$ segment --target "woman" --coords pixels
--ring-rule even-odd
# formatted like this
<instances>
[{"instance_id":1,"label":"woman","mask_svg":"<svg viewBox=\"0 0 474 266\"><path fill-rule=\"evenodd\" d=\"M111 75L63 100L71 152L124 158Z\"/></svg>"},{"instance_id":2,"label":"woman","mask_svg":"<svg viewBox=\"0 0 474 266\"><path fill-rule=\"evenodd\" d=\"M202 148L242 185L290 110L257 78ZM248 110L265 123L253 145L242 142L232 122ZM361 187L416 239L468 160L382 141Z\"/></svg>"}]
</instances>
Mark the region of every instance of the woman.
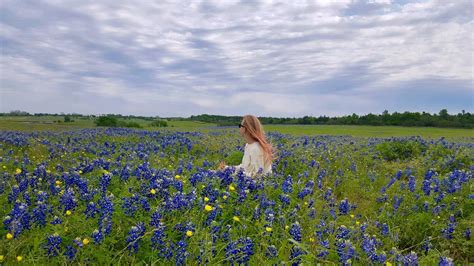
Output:
<instances>
[{"instance_id":1,"label":"woman","mask_svg":"<svg viewBox=\"0 0 474 266\"><path fill-rule=\"evenodd\" d=\"M254 177L257 173L266 174L272 172L272 161L274 158L272 145L266 140L263 128L258 118L252 115L245 115L242 121L239 125L240 134L246 141L243 159L242 158L242 163L234 167L243 169L245 174ZM222 169L233 166L226 166L223 161L218 168Z\"/></svg>"}]
</instances>

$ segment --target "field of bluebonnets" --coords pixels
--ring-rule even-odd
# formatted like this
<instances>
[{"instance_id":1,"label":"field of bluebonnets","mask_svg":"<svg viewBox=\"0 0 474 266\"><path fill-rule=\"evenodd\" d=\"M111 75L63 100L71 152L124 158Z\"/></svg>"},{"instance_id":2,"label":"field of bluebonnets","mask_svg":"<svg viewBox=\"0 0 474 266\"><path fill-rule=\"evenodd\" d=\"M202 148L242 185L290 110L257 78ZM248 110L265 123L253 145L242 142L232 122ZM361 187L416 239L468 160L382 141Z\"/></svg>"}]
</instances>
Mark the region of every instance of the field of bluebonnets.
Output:
<instances>
[{"instance_id":1,"label":"field of bluebonnets","mask_svg":"<svg viewBox=\"0 0 474 266\"><path fill-rule=\"evenodd\" d=\"M245 144L235 130L213 130L206 132L155 131L101 128L56 132L30 132L0 131L1 159L0 200L3 225L1 229L0 256L1 264L63 264L67 263L106 264L206 264L298 264L311 265L318 263L368 265L399 265L468 263L473 261L473 244L471 233L474 221L473 166L473 138L445 139L424 139L420 137L386 138L356 138L348 136L295 136L270 133L268 137L277 151L272 175L253 179L231 169L216 171L219 161L224 160L229 164L239 164Z\"/></svg>"}]
</instances>

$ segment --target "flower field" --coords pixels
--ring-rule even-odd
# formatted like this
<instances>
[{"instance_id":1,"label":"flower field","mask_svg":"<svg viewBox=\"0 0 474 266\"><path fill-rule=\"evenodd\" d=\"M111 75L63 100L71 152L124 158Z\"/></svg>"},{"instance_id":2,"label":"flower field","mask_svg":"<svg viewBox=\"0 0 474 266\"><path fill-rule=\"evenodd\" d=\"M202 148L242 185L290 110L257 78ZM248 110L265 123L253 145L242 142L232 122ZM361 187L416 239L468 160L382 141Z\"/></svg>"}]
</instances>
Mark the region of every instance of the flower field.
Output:
<instances>
[{"instance_id":1,"label":"flower field","mask_svg":"<svg viewBox=\"0 0 474 266\"><path fill-rule=\"evenodd\" d=\"M347 136L298 136L268 133L269 139L276 149L277 158L273 165L273 174L253 179L232 168L221 171L216 170L221 159L232 165L240 164L244 143L235 130L213 130L205 132L156 131L102 128L98 129L79 129L62 132L34 132L0 131L0 200L2 221L0 247L0 264L75 264L235 265L240 264L314 265L318 263L354 265L446 265L472 263L474 258L471 231L474 224L473 164L474 138L455 139L410 137L396 138L358 138Z\"/></svg>"}]
</instances>

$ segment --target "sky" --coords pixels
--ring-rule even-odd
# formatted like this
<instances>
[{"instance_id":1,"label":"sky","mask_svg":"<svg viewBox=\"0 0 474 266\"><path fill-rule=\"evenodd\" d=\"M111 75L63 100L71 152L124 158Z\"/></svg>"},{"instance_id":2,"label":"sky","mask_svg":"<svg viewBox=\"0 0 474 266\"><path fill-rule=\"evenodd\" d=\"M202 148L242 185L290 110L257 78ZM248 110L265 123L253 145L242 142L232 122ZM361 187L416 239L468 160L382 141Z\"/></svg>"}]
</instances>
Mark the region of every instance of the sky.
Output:
<instances>
[{"instance_id":1,"label":"sky","mask_svg":"<svg viewBox=\"0 0 474 266\"><path fill-rule=\"evenodd\" d=\"M110 0L95 1L83 0L1 0L0 5L0 112L19 110L35 113L125 114L168 117L204 114L291 117L358 114L411 111L437 113L445 107L451 113L474 112L474 8L471 0L425 0L421 1L395 0L344 0L282 1L264 0L162 1L136 0L132 1Z\"/></svg>"}]
</instances>

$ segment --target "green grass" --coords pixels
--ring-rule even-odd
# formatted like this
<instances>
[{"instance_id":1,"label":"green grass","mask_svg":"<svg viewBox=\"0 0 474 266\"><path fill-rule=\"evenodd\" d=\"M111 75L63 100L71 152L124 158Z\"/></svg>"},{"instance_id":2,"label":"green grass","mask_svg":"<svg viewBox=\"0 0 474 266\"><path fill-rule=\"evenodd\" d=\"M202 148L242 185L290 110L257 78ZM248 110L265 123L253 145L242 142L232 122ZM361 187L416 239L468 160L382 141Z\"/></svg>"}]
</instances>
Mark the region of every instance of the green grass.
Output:
<instances>
[{"instance_id":1,"label":"green grass","mask_svg":"<svg viewBox=\"0 0 474 266\"><path fill-rule=\"evenodd\" d=\"M299 135L348 135L360 137L381 137L404 136L420 136L426 138L434 138L445 137L449 138L468 137L474 137L474 130L470 129L444 128L422 127L410 127L388 126L362 126L340 125L266 125L265 128L267 132L276 131L284 134Z\"/></svg>"},{"instance_id":2,"label":"green grass","mask_svg":"<svg viewBox=\"0 0 474 266\"><path fill-rule=\"evenodd\" d=\"M64 123L64 116L44 116L38 117L28 116L19 116L17 117L0 117L0 130L34 131L63 131L81 128L92 128L96 127L94 119L80 118L72 118L75 122ZM215 124L195 121L175 121L167 121L168 125L167 129L192 130L211 126L215 126ZM150 126L151 121L140 119L119 119L128 122L137 122L143 129L152 130L160 130L163 128L159 128ZM59 123L53 121L62 121Z\"/></svg>"},{"instance_id":3,"label":"green grass","mask_svg":"<svg viewBox=\"0 0 474 266\"><path fill-rule=\"evenodd\" d=\"M420 136L424 138L436 138L445 137L450 139L459 138L470 138L474 137L474 130L470 129L446 128L422 127L377 126L328 125L264 125L265 130L269 132L279 132L284 134L297 135L350 135L356 137L375 137ZM0 117L0 130L37 131L42 131L46 130L55 131L60 131L69 130L77 128L95 128L94 119L72 118L76 121L68 123L52 123L56 120L64 121L62 116L56 116L33 117ZM202 131L215 130L215 124L196 121L167 121L168 127L164 128L150 127L151 121L141 119L123 119L127 122L137 122L143 129L150 130L159 130ZM228 127L223 127L223 129L228 129Z\"/></svg>"}]
</instances>

